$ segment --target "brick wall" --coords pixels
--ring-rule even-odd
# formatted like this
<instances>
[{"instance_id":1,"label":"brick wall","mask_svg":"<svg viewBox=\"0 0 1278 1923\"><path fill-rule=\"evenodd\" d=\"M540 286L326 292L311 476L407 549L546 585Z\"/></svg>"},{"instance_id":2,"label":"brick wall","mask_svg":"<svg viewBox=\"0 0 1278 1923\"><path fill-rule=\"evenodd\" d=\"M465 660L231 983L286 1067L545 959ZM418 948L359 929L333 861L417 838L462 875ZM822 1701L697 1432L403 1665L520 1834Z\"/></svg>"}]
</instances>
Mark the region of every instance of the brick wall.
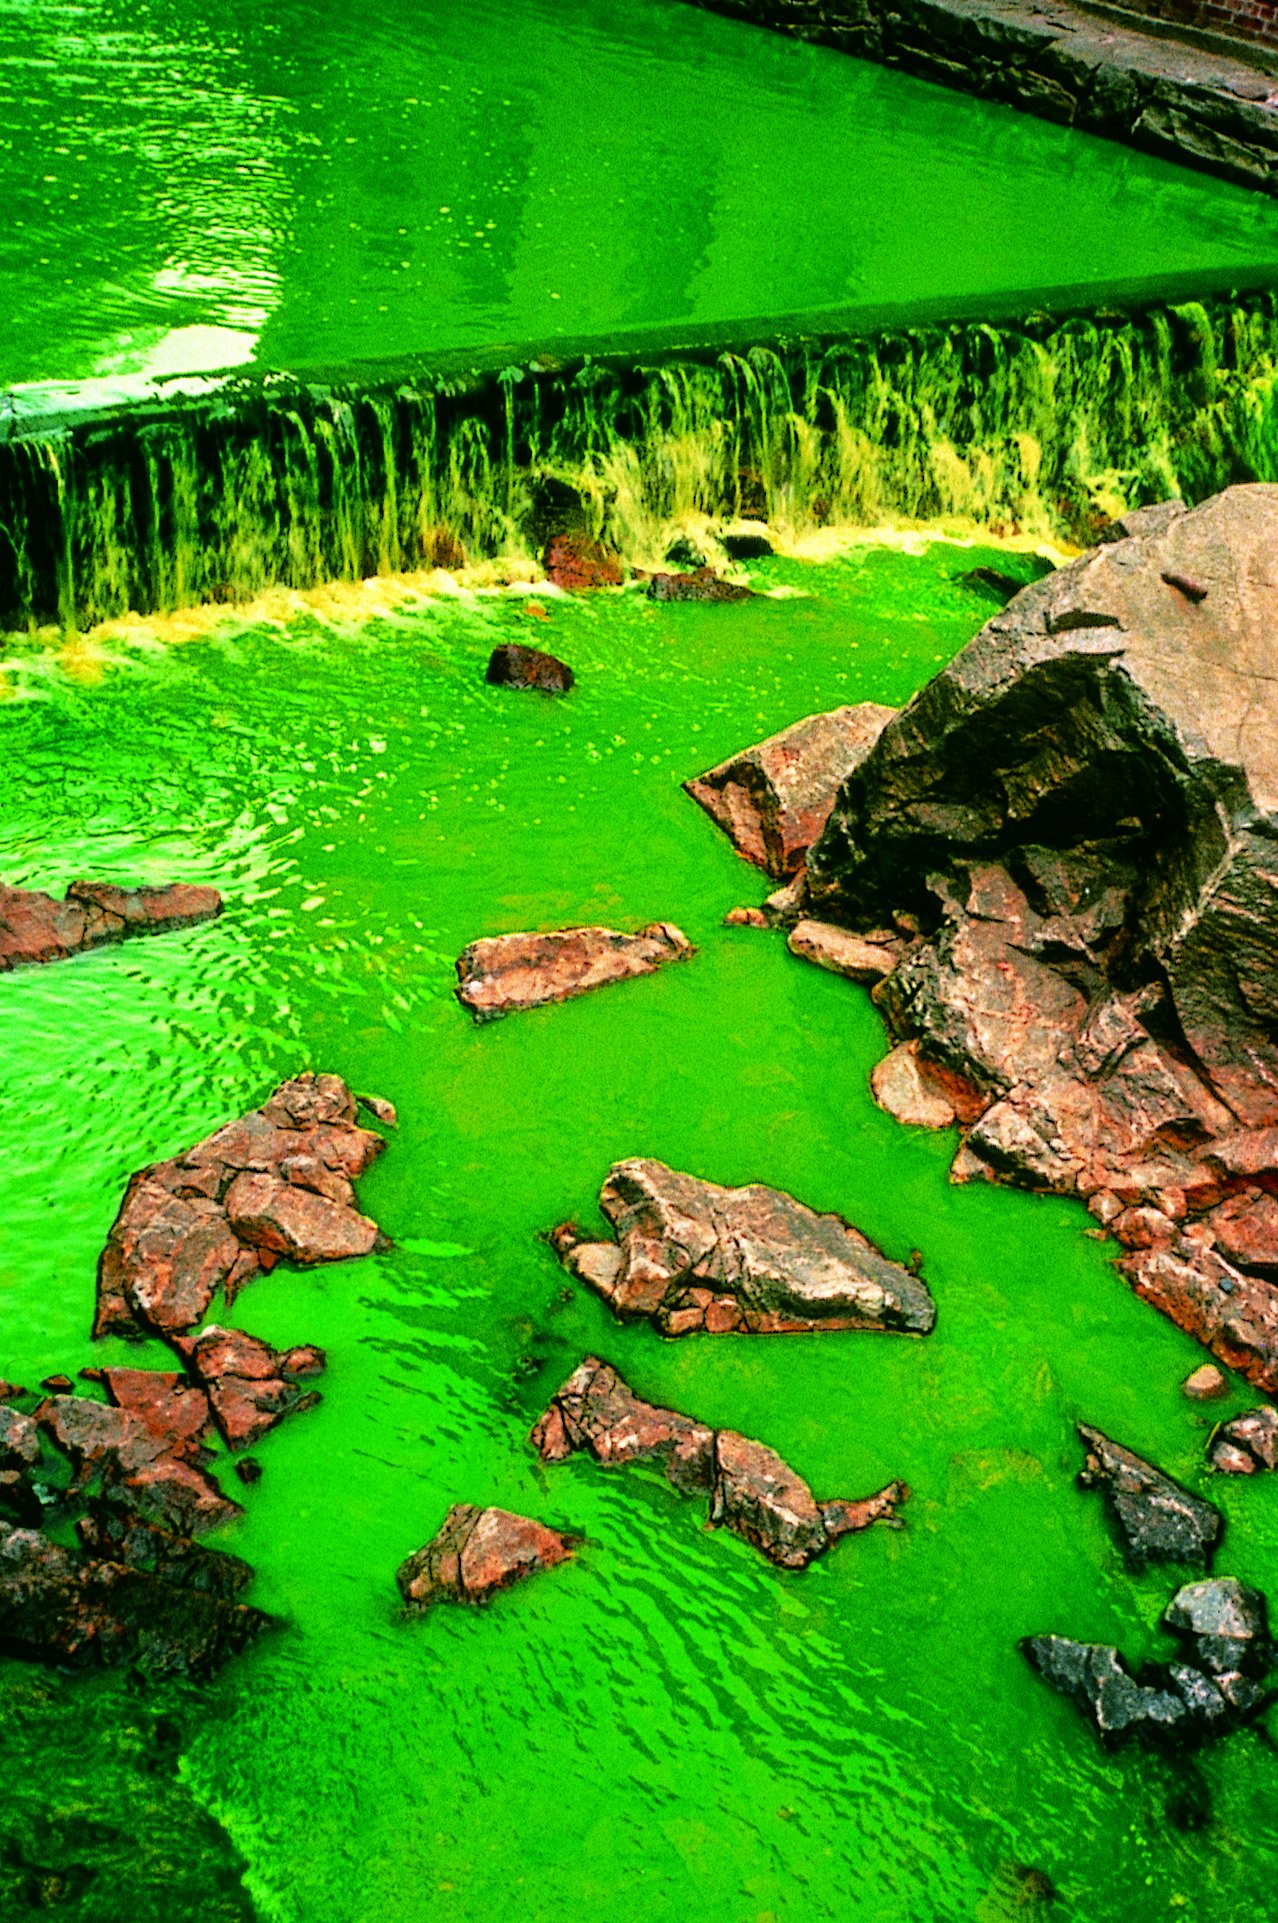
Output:
<instances>
[{"instance_id":1,"label":"brick wall","mask_svg":"<svg viewBox=\"0 0 1278 1923\"><path fill-rule=\"evenodd\" d=\"M1178 25L1218 34L1278 53L1278 0L1117 0L1124 10Z\"/></svg>"}]
</instances>

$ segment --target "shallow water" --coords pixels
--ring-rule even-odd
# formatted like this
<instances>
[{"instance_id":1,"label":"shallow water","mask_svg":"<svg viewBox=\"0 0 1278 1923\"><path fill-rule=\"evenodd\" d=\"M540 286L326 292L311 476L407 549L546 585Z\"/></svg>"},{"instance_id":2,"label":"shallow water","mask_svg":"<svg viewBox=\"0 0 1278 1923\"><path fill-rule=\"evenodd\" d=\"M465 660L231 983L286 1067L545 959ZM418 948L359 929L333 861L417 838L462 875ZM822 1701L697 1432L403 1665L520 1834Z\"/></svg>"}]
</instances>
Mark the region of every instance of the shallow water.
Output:
<instances>
[{"instance_id":1,"label":"shallow water","mask_svg":"<svg viewBox=\"0 0 1278 1923\"><path fill-rule=\"evenodd\" d=\"M9 1376L139 1357L123 1343L89 1345L94 1266L128 1173L260 1100L277 1078L308 1062L394 1100L402 1125L360 1195L398 1247L366 1261L261 1279L236 1304L235 1322L280 1344L315 1340L331 1354L322 1405L266 1438L245 1521L223 1539L260 1570L249 1597L288 1626L180 1705L181 1777L243 1853L260 1915L290 1923L348 1923L355 1917L603 1921L624 1911L721 1923L860 1917L894 1923L1024 1916L1016 1864L1043 1870L1087 1923L1240 1922L1265 1913L1278 1864L1275 1757L1248 1734L1204 1754L1191 1798L1211 1803L1205 1828L1176 1830L1166 1811L1185 1786L1166 1763L1102 1756L1073 1708L1028 1672L1014 1642L1043 1629L1120 1643L1133 1659L1167 1650L1155 1624L1179 1572L1131 1577L1108 1538L1098 1499L1076 1491L1076 1419L1094 1422L1200 1489L1209 1422L1177 1390L1202 1351L1127 1291L1079 1206L946 1182L953 1139L900 1129L868 1097L884 1032L866 993L791 958L776 935L721 927L724 910L767 892L677 784L798 715L860 698L899 704L970 636L988 611L950 577L999 553L937 544L919 554L867 544L814 571L783 559L758 564L755 584L812 591L725 609L656 605L630 594L544 602L545 623L514 593L422 604L399 618L222 630L178 648L128 644L94 681L34 649L5 671L21 697L0 708L0 804L7 878L57 890L79 873L214 881L229 903L215 925L0 978L0 1281ZM587 1223L609 1162L642 1153L728 1184L761 1179L848 1215L897 1258L919 1245L940 1318L927 1342L864 1335L664 1342L570 1287L537 1233L571 1213ZM587 1350L612 1359L641 1394L766 1440L827 1499L908 1479L907 1528L851 1538L801 1576L777 1571L651 1475L536 1463L526 1431ZM629 927L657 916L678 922L700 952L656 977L475 1029L451 998L452 958L476 934L596 918ZM398 1621L394 1571L456 1501L497 1502L586 1534L579 1559L475 1611ZM65 1704L42 1759L28 1669L0 1667L0 1728L21 1704L25 1797L90 1814L122 1795L65 1741ZM1278 1541L1274 1487L1212 1481L1230 1520L1219 1568L1265 1587ZM513 634L555 648L579 671L580 688L563 703L486 687L481 670L493 641ZM184 1891L137 1871L130 1916L195 1916ZM120 1885L102 1877L62 1913L118 1923Z\"/></svg>"},{"instance_id":2,"label":"shallow water","mask_svg":"<svg viewBox=\"0 0 1278 1923\"><path fill-rule=\"evenodd\" d=\"M1241 270L1278 259L1278 208L1262 197L1072 130L665 0L591 0L568 9L545 0L334 8L309 0L225 0L0 0L0 386L140 372L161 374L251 361L273 367L694 321L737 320L829 305L871 306L1108 284L1136 276Z\"/></svg>"}]
</instances>

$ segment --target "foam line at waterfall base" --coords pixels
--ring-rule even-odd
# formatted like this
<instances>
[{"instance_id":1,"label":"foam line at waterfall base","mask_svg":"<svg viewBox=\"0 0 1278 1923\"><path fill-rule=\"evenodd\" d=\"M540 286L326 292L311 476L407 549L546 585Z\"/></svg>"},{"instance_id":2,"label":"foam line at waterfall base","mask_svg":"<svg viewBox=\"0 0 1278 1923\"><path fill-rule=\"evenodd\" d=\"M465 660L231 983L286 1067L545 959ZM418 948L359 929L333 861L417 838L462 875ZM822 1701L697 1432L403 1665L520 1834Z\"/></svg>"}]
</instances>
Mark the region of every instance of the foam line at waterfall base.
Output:
<instances>
[{"instance_id":1,"label":"foam line at waterfall base","mask_svg":"<svg viewBox=\"0 0 1278 1923\"><path fill-rule=\"evenodd\" d=\"M798 532L827 524L955 517L1001 532L1086 542L1124 507L1177 494L1195 501L1233 480L1278 476L1273 390L1278 360L1278 303L1271 292L1053 316L1038 310L1017 321L969 320L847 333L807 317L792 334L685 330L683 342L548 353L526 348L370 366L341 380L283 374L228 382L211 393L103 413L64 413L0 442L0 624L57 621L69 627L207 602L243 602L270 585L303 587L537 549L568 520L623 554L650 547L656 527L687 513L757 517Z\"/></svg>"}]
</instances>

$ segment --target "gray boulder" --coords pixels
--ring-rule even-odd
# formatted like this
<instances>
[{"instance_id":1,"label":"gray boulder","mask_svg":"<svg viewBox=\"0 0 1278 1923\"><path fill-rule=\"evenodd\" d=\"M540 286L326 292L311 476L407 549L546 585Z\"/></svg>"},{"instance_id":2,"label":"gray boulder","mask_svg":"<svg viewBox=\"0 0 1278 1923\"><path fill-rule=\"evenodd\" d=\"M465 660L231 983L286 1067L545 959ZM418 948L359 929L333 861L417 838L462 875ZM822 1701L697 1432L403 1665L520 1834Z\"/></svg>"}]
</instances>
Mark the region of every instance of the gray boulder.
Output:
<instances>
[{"instance_id":1,"label":"gray boulder","mask_svg":"<svg viewBox=\"0 0 1278 1923\"><path fill-rule=\"evenodd\" d=\"M1078 1478L1081 1487L1102 1489L1125 1551L1134 1563L1169 1560L1208 1564L1223 1532L1224 1519L1214 1506L1193 1495L1143 1459L1094 1428L1079 1423L1077 1431L1087 1448L1086 1463Z\"/></svg>"}]
</instances>

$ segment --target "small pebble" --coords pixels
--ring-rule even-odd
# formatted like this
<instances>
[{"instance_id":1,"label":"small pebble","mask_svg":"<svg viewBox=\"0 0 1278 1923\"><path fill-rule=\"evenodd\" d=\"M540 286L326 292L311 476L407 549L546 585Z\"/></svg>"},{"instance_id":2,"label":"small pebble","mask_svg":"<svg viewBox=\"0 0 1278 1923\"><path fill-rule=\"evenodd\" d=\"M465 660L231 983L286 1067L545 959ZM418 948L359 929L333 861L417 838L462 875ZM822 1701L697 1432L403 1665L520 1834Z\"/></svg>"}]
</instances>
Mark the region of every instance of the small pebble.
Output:
<instances>
[{"instance_id":1,"label":"small pebble","mask_svg":"<svg viewBox=\"0 0 1278 1923\"><path fill-rule=\"evenodd\" d=\"M1220 1370L1211 1364L1204 1364L1190 1375L1181 1385L1183 1395L1194 1400L1211 1400L1220 1398L1228 1394L1229 1386L1227 1380Z\"/></svg>"},{"instance_id":2,"label":"small pebble","mask_svg":"<svg viewBox=\"0 0 1278 1923\"><path fill-rule=\"evenodd\" d=\"M235 1472L244 1485L253 1485L260 1480L263 1472L260 1463L252 1457L246 1457L234 1462Z\"/></svg>"},{"instance_id":3,"label":"small pebble","mask_svg":"<svg viewBox=\"0 0 1278 1923\"><path fill-rule=\"evenodd\" d=\"M49 1393L64 1394L73 1392L74 1384L71 1378L64 1374L53 1374L41 1380L40 1387Z\"/></svg>"}]
</instances>

